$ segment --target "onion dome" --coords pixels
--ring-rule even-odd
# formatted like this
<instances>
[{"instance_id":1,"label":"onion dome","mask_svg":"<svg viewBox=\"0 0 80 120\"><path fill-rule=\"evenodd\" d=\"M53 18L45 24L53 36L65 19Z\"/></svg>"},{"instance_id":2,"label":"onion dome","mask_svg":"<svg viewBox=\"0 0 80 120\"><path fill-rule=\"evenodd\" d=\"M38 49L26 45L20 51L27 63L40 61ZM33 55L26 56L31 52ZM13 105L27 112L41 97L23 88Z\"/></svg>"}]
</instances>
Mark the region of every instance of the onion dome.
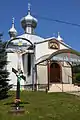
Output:
<instances>
[{"instance_id":1,"label":"onion dome","mask_svg":"<svg viewBox=\"0 0 80 120\"><path fill-rule=\"evenodd\" d=\"M32 16L31 17L30 8L30 4L28 4L28 15L22 18L21 21L22 28L24 29L25 33L28 33L33 34L34 30L33 32L34 28L36 28L37 24L37 19Z\"/></svg>"},{"instance_id":2,"label":"onion dome","mask_svg":"<svg viewBox=\"0 0 80 120\"><path fill-rule=\"evenodd\" d=\"M14 18L12 18L12 26L8 32L10 36L10 38L13 38L17 36L17 32L15 28L14 22Z\"/></svg>"},{"instance_id":3,"label":"onion dome","mask_svg":"<svg viewBox=\"0 0 80 120\"><path fill-rule=\"evenodd\" d=\"M58 34L57 40L62 41L63 41L63 38L61 38L59 31Z\"/></svg>"}]
</instances>

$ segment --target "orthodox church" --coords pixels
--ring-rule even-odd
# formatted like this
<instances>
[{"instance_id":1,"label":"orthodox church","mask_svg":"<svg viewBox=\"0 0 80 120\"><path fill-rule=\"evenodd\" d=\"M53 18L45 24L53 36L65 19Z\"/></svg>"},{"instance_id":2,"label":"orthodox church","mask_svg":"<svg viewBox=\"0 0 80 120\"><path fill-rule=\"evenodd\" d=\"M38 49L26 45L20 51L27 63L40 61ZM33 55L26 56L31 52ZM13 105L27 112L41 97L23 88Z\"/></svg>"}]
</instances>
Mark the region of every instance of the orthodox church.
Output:
<instances>
[{"instance_id":1,"label":"orthodox church","mask_svg":"<svg viewBox=\"0 0 80 120\"><path fill-rule=\"evenodd\" d=\"M78 60L80 60L80 57L74 54L70 54L70 52L72 49L70 46L63 42L65 41L61 38L59 32L57 38L55 37L47 38L45 39L35 34L35 28L36 28L38 23L37 19L32 16L31 13L29 5L28 8L28 12L27 16L26 16L21 19L21 23L23 30L24 28L24 34L17 36L17 30L15 29L14 20L14 18L12 22L12 26L9 31L8 34L9 32L11 42L8 47L7 52L7 59L8 63L7 68L10 73L9 77L10 81L10 84L13 84L13 86L12 90L15 90L16 88L17 83L17 79L16 75L12 72L12 68L14 68L16 70L19 68L17 67L21 67L23 74L26 78L25 82L22 78L20 81L21 89L24 90L29 90L33 89L42 90L46 90L46 89L50 92L57 92L64 91L68 91L71 89L74 91L78 90L78 87L74 87L73 82L73 78L72 71L71 62ZM70 57L71 55L71 61L69 62L68 60ZM78 59L75 59L76 58ZM63 59L65 60L62 60Z\"/></svg>"}]
</instances>

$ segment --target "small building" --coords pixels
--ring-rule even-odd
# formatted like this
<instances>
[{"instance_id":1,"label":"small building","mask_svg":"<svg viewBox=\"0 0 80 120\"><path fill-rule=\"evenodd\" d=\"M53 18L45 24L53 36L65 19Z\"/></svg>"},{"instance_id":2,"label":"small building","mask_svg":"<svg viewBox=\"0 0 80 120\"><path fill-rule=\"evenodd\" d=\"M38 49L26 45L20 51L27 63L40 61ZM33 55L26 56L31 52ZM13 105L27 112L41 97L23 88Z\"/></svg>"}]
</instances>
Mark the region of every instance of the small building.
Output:
<instances>
[{"instance_id":1,"label":"small building","mask_svg":"<svg viewBox=\"0 0 80 120\"><path fill-rule=\"evenodd\" d=\"M67 45L61 37L59 33L58 34L57 38L55 37L47 38L45 39L35 34L35 28L37 27L37 23L38 23L37 19L32 16L30 11L30 7L28 5L28 12L27 16L26 16L21 19L21 23L22 27L24 30L24 34L17 36L17 32L14 25L14 18L13 20L11 29L9 31L10 39L12 40L8 48L7 57L7 61L9 62L7 66L7 68L10 73L9 78L11 79L10 84L13 84L13 88L11 89L15 90L16 88L17 83L17 79L16 75L12 72L12 68L15 68L13 69L17 70L19 66L20 66L23 73L25 77L26 75L26 81L22 80L20 81L21 85L21 89L30 89L33 87L38 90L44 90L48 89L50 91L54 92L67 91L71 89L74 91L79 89L77 88L75 88L72 83L73 83L72 66L71 68L72 62L77 61L73 59L75 59L76 55L80 61L80 57L75 54L73 54L71 53L72 49L69 45ZM21 51L23 52L20 52L20 56L18 56L18 52ZM71 61L69 61L69 58L71 58ZM59 54L60 53L62 54Z\"/></svg>"}]
</instances>

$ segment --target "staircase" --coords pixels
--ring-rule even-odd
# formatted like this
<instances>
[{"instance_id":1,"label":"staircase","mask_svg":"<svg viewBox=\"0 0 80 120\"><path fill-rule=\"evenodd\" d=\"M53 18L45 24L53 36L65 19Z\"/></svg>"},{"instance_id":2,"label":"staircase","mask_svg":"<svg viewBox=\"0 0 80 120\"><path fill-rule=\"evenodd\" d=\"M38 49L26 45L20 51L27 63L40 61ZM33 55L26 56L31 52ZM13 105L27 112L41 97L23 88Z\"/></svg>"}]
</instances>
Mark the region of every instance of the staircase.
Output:
<instances>
[{"instance_id":1,"label":"staircase","mask_svg":"<svg viewBox=\"0 0 80 120\"><path fill-rule=\"evenodd\" d=\"M50 87L49 91L47 92L76 92L80 91L80 87L76 86L78 85L70 84L61 84L53 83L55 84L51 84Z\"/></svg>"}]
</instances>

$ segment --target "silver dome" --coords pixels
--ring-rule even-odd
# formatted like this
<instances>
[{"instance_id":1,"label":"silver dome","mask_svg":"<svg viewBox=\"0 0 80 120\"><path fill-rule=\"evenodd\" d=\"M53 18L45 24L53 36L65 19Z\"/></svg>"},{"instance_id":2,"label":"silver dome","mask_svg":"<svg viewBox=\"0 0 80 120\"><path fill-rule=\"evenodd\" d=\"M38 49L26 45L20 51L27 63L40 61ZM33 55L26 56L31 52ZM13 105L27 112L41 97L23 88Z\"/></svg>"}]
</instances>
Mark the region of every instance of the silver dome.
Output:
<instances>
[{"instance_id":1,"label":"silver dome","mask_svg":"<svg viewBox=\"0 0 80 120\"><path fill-rule=\"evenodd\" d=\"M28 15L22 18L21 20L22 28L24 29L28 26L30 26L34 28L36 28L37 24L37 19L32 16L29 14Z\"/></svg>"},{"instance_id":2,"label":"silver dome","mask_svg":"<svg viewBox=\"0 0 80 120\"><path fill-rule=\"evenodd\" d=\"M12 21L12 26L8 32L10 36L10 38L18 36L17 35L17 31L14 26L14 17Z\"/></svg>"},{"instance_id":3,"label":"silver dome","mask_svg":"<svg viewBox=\"0 0 80 120\"><path fill-rule=\"evenodd\" d=\"M28 15L22 18L21 21L22 28L24 29L26 33L29 33L29 28L30 29L32 29L30 31L34 31L35 27L36 29L37 23L37 19L32 16L30 12L30 4L28 4ZM31 32L31 33L32 33L33 32Z\"/></svg>"}]
</instances>

